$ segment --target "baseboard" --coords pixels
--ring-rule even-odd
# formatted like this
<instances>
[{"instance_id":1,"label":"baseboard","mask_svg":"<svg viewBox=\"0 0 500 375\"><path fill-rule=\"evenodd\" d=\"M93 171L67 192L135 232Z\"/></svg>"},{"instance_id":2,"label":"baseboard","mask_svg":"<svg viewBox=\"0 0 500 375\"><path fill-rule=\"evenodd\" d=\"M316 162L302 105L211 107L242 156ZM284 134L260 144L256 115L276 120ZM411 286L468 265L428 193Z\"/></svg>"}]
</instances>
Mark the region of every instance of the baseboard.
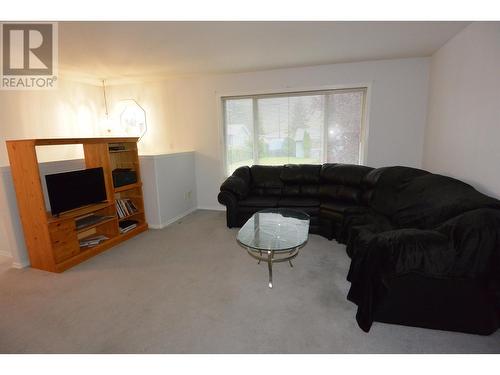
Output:
<instances>
[{"instance_id":1,"label":"baseboard","mask_svg":"<svg viewBox=\"0 0 500 375\"><path fill-rule=\"evenodd\" d=\"M6 257L8 258L12 258L12 254L11 256L10 252L4 250L0 250L0 256Z\"/></svg>"},{"instance_id":2,"label":"baseboard","mask_svg":"<svg viewBox=\"0 0 500 375\"><path fill-rule=\"evenodd\" d=\"M198 206L197 209L202 210L222 211L225 211L225 206Z\"/></svg>"},{"instance_id":3,"label":"baseboard","mask_svg":"<svg viewBox=\"0 0 500 375\"><path fill-rule=\"evenodd\" d=\"M159 224L161 225L148 224L149 228L156 229L162 229L170 225L184 217L193 212L198 209L196 208L198 207L193 207L180 214L164 223Z\"/></svg>"},{"instance_id":4,"label":"baseboard","mask_svg":"<svg viewBox=\"0 0 500 375\"><path fill-rule=\"evenodd\" d=\"M30 265L29 261L22 262L18 262L12 261L11 265L9 265L13 268L20 269L25 268L30 266ZM4 250L0 250L0 256L2 256L8 258L13 259L12 255L8 252Z\"/></svg>"},{"instance_id":5,"label":"baseboard","mask_svg":"<svg viewBox=\"0 0 500 375\"><path fill-rule=\"evenodd\" d=\"M163 227L164 226L152 224L148 223L148 228L151 229L162 229Z\"/></svg>"},{"instance_id":6,"label":"baseboard","mask_svg":"<svg viewBox=\"0 0 500 375\"><path fill-rule=\"evenodd\" d=\"M199 206L197 207L193 207L171 219L164 223L158 224L160 225L154 224L152 224L148 223L149 228L154 229L162 229L170 225L188 215L193 212L197 210L204 210L221 211L225 211L225 207L223 206Z\"/></svg>"},{"instance_id":7,"label":"baseboard","mask_svg":"<svg viewBox=\"0 0 500 375\"><path fill-rule=\"evenodd\" d=\"M22 269L30 266L30 263L28 262L21 263L17 262L13 262L11 265L12 268L18 269Z\"/></svg>"}]
</instances>

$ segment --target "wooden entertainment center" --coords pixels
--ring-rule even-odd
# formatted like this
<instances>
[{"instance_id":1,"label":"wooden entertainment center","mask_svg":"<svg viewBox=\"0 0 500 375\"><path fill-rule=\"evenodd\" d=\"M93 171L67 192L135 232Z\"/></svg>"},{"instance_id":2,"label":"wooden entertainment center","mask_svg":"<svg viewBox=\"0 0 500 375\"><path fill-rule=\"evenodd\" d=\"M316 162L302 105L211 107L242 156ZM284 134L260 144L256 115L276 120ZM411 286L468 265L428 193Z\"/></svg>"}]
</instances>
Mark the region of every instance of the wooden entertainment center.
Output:
<instances>
[{"instance_id":1,"label":"wooden entertainment center","mask_svg":"<svg viewBox=\"0 0 500 375\"><path fill-rule=\"evenodd\" d=\"M11 168L24 235L32 267L52 272L61 272L99 253L148 229L145 217L137 144L138 138L74 138L70 139L35 139L6 141ZM86 168L103 168L106 191L106 201L90 205L63 213L56 217L46 210L46 204L42 187L36 151L37 146L71 145L82 144ZM137 182L114 188L112 171L117 168L129 168L137 173ZM125 199L131 201L136 210L120 218L117 213L116 200ZM76 221L92 214L106 218L96 223L90 224L77 229ZM94 247L80 247L81 241L97 235L103 235L108 238ZM131 219L137 222L136 227L125 233L120 232L119 222Z\"/></svg>"}]
</instances>

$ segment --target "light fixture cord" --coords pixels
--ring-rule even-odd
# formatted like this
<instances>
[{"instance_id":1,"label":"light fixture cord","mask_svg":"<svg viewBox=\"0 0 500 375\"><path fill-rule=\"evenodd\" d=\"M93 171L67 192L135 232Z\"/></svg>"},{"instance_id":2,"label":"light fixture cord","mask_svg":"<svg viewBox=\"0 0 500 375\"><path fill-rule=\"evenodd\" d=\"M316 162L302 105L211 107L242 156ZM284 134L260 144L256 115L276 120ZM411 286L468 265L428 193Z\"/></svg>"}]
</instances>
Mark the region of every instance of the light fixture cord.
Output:
<instances>
[{"instance_id":1,"label":"light fixture cord","mask_svg":"<svg viewBox=\"0 0 500 375\"><path fill-rule=\"evenodd\" d=\"M107 102L106 89L105 84L105 80L102 80L103 91L103 95L104 99L105 109L106 119L109 119L108 108Z\"/></svg>"}]
</instances>

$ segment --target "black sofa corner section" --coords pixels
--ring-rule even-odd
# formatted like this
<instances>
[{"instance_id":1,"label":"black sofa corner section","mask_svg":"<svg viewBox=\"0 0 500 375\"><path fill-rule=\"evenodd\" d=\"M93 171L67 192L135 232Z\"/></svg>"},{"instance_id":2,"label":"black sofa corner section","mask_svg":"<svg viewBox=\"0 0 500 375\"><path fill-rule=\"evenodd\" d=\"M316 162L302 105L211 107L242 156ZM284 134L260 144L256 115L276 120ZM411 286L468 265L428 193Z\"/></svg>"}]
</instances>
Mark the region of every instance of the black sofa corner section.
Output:
<instances>
[{"instance_id":1,"label":"black sofa corner section","mask_svg":"<svg viewBox=\"0 0 500 375\"><path fill-rule=\"evenodd\" d=\"M496 331L500 324L500 201L480 193L471 186L459 180L418 169L398 166L373 169L365 166L341 164L307 165L290 165L280 166L247 166L239 168L222 183L218 197L220 203L226 206L227 227L240 227L257 211L267 208L279 207L299 209L311 215L310 232L345 244L351 262L347 277L351 284L347 298L358 306L356 319L361 329L368 332L374 321L487 335Z\"/></svg>"}]
</instances>

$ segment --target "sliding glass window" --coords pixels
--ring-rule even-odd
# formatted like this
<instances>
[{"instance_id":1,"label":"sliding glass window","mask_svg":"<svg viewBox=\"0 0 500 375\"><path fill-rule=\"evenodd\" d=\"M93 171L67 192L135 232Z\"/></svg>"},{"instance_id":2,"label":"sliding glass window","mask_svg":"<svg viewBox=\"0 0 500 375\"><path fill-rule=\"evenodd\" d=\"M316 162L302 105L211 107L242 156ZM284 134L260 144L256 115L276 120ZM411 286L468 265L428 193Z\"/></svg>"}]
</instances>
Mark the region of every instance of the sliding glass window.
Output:
<instances>
[{"instance_id":1,"label":"sliding glass window","mask_svg":"<svg viewBox=\"0 0 500 375\"><path fill-rule=\"evenodd\" d=\"M290 163L314 164L327 162L359 164L361 160L363 126L366 88L349 89L247 96L241 97L223 97L223 108L226 163L228 175L240 166L257 164L264 165L280 165Z\"/></svg>"}]
</instances>

